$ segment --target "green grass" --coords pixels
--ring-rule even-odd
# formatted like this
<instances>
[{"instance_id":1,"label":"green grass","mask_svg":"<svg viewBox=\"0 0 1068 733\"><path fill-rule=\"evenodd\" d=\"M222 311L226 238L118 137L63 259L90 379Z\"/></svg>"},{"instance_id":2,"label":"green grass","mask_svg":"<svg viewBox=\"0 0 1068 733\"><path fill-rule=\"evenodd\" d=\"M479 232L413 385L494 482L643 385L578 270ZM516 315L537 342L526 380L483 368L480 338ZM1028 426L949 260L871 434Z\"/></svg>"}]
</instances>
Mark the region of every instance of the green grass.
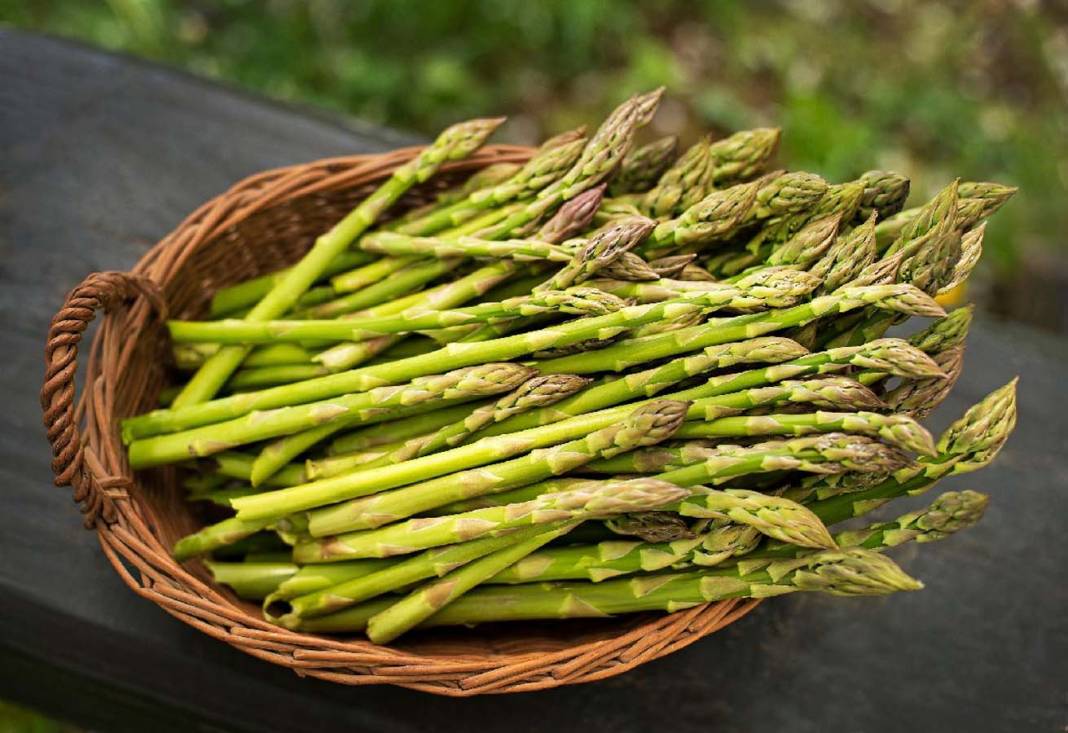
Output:
<instances>
[{"instance_id":1,"label":"green grass","mask_svg":"<svg viewBox=\"0 0 1068 733\"><path fill-rule=\"evenodd\" d=\"M0 733L77 733L78 729L67 724L51 720L37 713L4 701L0 701Z\"/></svg>"}]
</instances>

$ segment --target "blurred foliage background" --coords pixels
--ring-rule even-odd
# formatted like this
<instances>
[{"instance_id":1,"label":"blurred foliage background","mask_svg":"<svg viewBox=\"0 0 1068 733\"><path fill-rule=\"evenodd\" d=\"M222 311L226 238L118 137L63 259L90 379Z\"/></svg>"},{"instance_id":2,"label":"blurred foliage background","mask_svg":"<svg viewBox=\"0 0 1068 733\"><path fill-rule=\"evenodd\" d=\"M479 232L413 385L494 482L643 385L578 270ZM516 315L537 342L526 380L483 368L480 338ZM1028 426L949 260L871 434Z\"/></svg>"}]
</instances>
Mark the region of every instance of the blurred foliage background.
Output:
<instances>
[{"instance_id":1,"label":"blurred foliage background","mask_svg":"<svg viewBox=\"0 0 1068 733\"><path fill-rule=\"evenodd\" d=\"M1068 223L1068 3L1052 0L850 0L655 0L631 3L621 0L309 0L0 0L0 20L17 27L43 31L160 61L283 99L323 106L367 120L430 135L445 124L468 116L505 112L512 117L504 136L525 143L581 122L594 122L627 94L664 83L670 93L649 134L678 133L686 143L706 129L721 133L749 126L776 125L784 128L782 160L840 181L874 166L902 171L913 179L914 200L932 193L955 176L1014 183L1022 192L991 221L979 295L1004 311L1054 327L1068 324L1062 288L1068 285L1068 251L1062 239ZM1040 298L1018 296L1022 282L1051 291Z\"/></svg>"}]
</instances>

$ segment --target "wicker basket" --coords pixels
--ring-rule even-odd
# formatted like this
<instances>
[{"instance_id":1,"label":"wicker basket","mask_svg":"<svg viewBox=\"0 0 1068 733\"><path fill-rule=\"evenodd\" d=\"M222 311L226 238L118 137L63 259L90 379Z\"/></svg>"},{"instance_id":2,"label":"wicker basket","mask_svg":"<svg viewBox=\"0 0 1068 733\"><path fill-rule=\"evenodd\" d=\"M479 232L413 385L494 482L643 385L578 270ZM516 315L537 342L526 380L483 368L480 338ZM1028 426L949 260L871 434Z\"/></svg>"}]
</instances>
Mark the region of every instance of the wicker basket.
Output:
<instances>
[{"instance_id":1,"label":"wicker basket","mask_svg":"<svg viewBox=\"0 0 1068 733\"><path fill-rule=\"evenodd\" d=\"M130 272L93 273L73 290L52 322L46 348L46 377L41 397L57 485L71 485L88 527L97 531L104 554L129 587L184 622L247 653L294 670L298 674L354 685L387 683L452 696L536 690L606 678L683 647L741 617L756 605L756 601L727 601L678 612L582 622L510 625L416 633L394 646L378 646L362 638L348 639L291 632L264 622L257 607L214 585L201 563L177 564L167 552L177 538L197 529L202 522L182 499L173 468L131 473L119 435L118 419L151 409L168 375L169 348L162 322L166 317L202 317L215 289L289 265L378 182L419 150L411 147L386 154L337 158L264 172L246 179L199 208L145 255ZM435 187L453 183L488 163L527 160L530 149L495 145L445 170L435 178ZM81 398L75 401L75 375L79 341L98 308L105 313L90 349ZM405 203L418 203L436 190L430 186L412 193Z\"/></svg>"}]
</instances>

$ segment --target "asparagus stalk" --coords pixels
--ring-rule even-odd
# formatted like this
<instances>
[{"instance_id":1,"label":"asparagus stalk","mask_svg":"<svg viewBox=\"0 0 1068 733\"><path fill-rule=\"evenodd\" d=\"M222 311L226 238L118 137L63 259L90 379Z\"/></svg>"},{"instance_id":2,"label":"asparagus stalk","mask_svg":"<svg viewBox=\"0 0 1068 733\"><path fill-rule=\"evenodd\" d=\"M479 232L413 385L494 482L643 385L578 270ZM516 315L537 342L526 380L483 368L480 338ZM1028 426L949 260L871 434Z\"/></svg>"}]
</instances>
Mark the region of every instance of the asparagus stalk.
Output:
<instances>
[{"instance_id":1,"label":"asparagus stalk","mask_svg":"<svg viewBox=\"0 0 1068 733\"><path fill-rule=\"evenodd\" d=\"M212 318L232 313L239 310L253 306L267 294L275 284L279 283L288 274L288 269L284 269L217 290L213 296L209 311ZM367 263L371 258L367 253L353 251L340 253L323 271L319 277L325 278L351 269Z\"/></svg>"},{"instance_id":2,"label":"asparagus stalk","mask_svg":"<svg viewBox=\"0 0 1068 733\"><path fill-rule=\"evenodd\" d=\"M302 542L294 546L294 558L299 562L326 562L367 557L386 557L413 553L423 549L509 533L518 528L555 522L569 522L658 508L678 501L690 492L673 484L653 479L640 478L620 481L587 482L567 491L545 494L525 503L477 510L457 515L409 520L367 531L342 534L325 539Z\"/></svg>"},{"instance_id":3,"label":"asparagus stalk","mask_svg":"<svg viewBox=\"0 0 1068 733\"><path fill-rule=\"evenodd\" d=\"M331 614L361 602L433 577L442 577L459 567L507 547L524 542L570 524L564 523L537 524L508 533L480 538L443 547L436 547L406 558L392 559L385 565L374 572L352 577L344 577L326 587L316 587L303 595L280 595L264 606L267 619L294 629L305 619ZM384 562L380 559L364 559L344 562L313 565L307 567L345 567L355 563Z\"/></svg>"},{"instance_id":4,"label":"asparagus stalk","mask_svg":"<svg viewBox=\"0 0 1068 733\"><path fill-rule=\"evenodd\" d=\"M880 220L885 220L901 211L910 192L910 182L908 178L898 173L876 170L871 170L862 174L859 180L865 185L859 207L853 220L856 224L866 221L874 215Z\"/></svg>"},{"instance_id":5,"label":"asparagus stalk","mask_svg":"<svg viewBox=\"0 0 1068 733\"><path fill-rule=\"evenodd\" d=\"M667 542L684 539L692 539L697 535L689 526L685 519L673 513L665 511L651 511L615 516L604 521L605 527L619 535L638 537L649 542Z\"/></svg>"},{"instance_id":6,"label":"asparagus stalk","mask_svg":"<svg viewBox=\"0 0 1068 733\"><path fill-rule=\"evenodd\" d=\"M373 643L386 644L410 630L494 575L535 551L550 541L565 534L575 527L577 523L566 523L543 532L531 538L501 549L451 572L443 578L416 589L407 596L369 619L367 627L367 635Z\"/></svg>"},{"instance_id":7,"label":"asparagus stalk","mask_svg":"<svg viewBox=\"0 0 1068 733\"><path fill-rule=\"evenodd\" d=\"M810 273L822 280L821 293L832 292L852 281L874 262L877 254L875 232L875 214L865 221L857 225L853 230L837 239L824 256L814 263L809 269Z\"/></svg>"},{"instance_id":8,"label":"asparagus stalk","mask_svg":"<svg viewBox=\"0 0 1068 733\"><path fill-rule=\"evenodd\" d=\"M419 308L392 316L349 322L341 320L282 320L253 322L230 320L204 321L169 321L168 326L172 339L181 342L244 343L273 343L279 341L351 341L372 339L387 334L448 327L491 320L554 313L574 315L602 315L619 309L625 304L618 298L591 288L574 287L566 290L546 290L497 302L484 303L462 309L429 311Z\"/></svg>"},{"instance_id":9,"label":"asparagus stalk","mask_svg":"<svg viewBox=\"0 0 1068 733\"><path fill-rule=\"evenodd\" d=\"M588 282L590 286L608 293L642 303L652 303L687 297L691 294L713 296L720 296L724 308L745 311L766 309L770 307L788 307L795 304L800 298L811 293L821 282L806 272L783 268L767 268L733 283L661 279L651 282L635 282L622 280L596 279Z\"/></svg>"},{"instance_id":10,"label":"asparagus stalk","mask_svg":"<svg viewBox=\"0 0 1068 733\"><path fill-rule=\"evenodd\" d=\"M574 252L572 248L548 242L531 239L486 240L467 236L445 238L439 237L418 237L385 231L371 233L360 240L360 246L364 251L391 255L418 255L445 259L462 257L475 258L507 258L519 261L535 261L568 262L573 258Z\"/></svg>"},{"instance_id":11,"label":"asparagus stalk","mask_svg":"<svg viewBox=\"0 0 1068 733\"><path fill-rule=\"evenodd\" d=\"M946 476L977 470L989 464L1001 449L1014 428L1016 419L1015 378L973 406L944 432L937 445L939 455L931 458L921 457L916 466L900 469L889 478L873 486L844 492L832 486L825 498L820 498L822 486L808 487L807 493L818 498L809 507L828 524L833 524L855 516L860 516L901 495L921 493Z\"/></svg>"},{"instance_id":12,"label":"asparagus stalk","mask_svg":"<svg viewBox=\"0 0 1068 733\"><path fill-rule=\"evenodd\" d=\"M748 447L720 444L710 447L698 441L687 441L675 446L633 451L613 458L597 460L584 467L583 473L612 474L656 474L699 464L709 471L714 463L721 463L726 473L713 475L707 481L717 483L754 472L791 470L808 471L822 474L846 471L870 462L870 466L884 472L908 463L899 452L890 450L881 444L865 440L843 439L831 433L834 443L829 444L826 437L809 438L809 443L771 442ZM767 466L761 465L767 455Z\"/></svg>"},{"instance_id":13,"label":"asparagus stalk","mask_svg":"<svg viewBox=\"0 0 1068 733\"><path fill-rule=\"evenodd\" d=\"M638 216L618 219L604 226L591 236L574 254L571 261L544 283L535 288L535 292L542 290L559 290L568 288L575 283L587 280L596 272L617 260L646 237L656 224L652 220Z\"/></svg>"},{"instance_id":14,"label":"asparagus stalk","mask_svg":"<svg viewBox=\"0 0 1068 733\"><path fill-rule=\"evenodd\" d=\"M649 267L657 273L658 277L663 278L670 278L677 277L687 265L692 264L697 254L687 254L666 256L657 258L648 262Z\"/></svg>"},{"instance_id":15,"label":"asparagus stalk","mask_svg":"<svg viewBox=\"0 0 1068 733\"><path fill-rule=\"evenodd\" d=\"M327 455L338 455L361 451L386 444L404 441L411 438L433 432L466 416L473 408L471 403L463 403L432 411L351 431L333 440L327 449ZM475 402L475 410L480 405Z\"/></svg>"},{"instance_id":16,"label":"asparagus stalk","mask_svg":"<svg viewBox=\"0 0 1068 733\"><path fill-rule=\"evenodd\" d=\"M511 215L498 224L481 232L480 236L491 239L499 239L540 219L552 209L599 184L612 174L631 147L636 130L651 120L664 90L659 89L650 93L633 97L622 104L608 117L590 140L573 166L561 177L537 193L533 201L522 210Z\"/></svg>"},{"instance_id":17,"label":"asparagus stalk","mask_svg":"<svg viewBox=\"0 0 1068 733\"><path fill-rule=\"evenodd\" d=\"M450 127L414 158L394 171L391 177L328 232L317 239L311 250L287 272L282 281L273 285L271 289L246 316L246 320L256 321L277 318L289 310L338 255L342 252L411 187L430 178L444 162L464 158L478 148L504 119L496 118L470 121ZM201 367L173 402L176 407L198 404L211 399L248 354L248 346L233 346L219 351Z\"/></svg>"},{"instance_id":18,"label":"asparagus stalk","mask_svg":"<svg viewBox=\"0 0 1068 733\"><path fill-rule=\"evenodd\" d=\"M322 401L292 406L264 412L254 412L227 422L137 441L131 444L129 451L131 466L141 468L184 460L191 456L206 456L242 445L331 423L378 422L388 419L394 414L393 408L408 408L429 402L465 400L512 389L534 373L531 368L509 363L489 363L481 366L458 369L444 374L417 378L406 384L379 388Z\"/></svg>"},{"instance_id":19,"label":"asparagus stalk","mask_svg":"<svg viewBox=\"0 0 1068 733\"><path fill-rule=\"evenodd\" d=\"M641 201L641 208L652 217L669 217L680 213L701 199L705 190L711 183L711 158L708 140L702 139L686 150L671 167L660 176L655 185Z\"/></svg>"},{"instance_id":20,"label":"asparagus stalk","mask_svg":"<svg viewBox=\"0 0 1068 733\"><path fill-rule=\"evenodd\" d=\"M601 269L598 274L602 277L628 281L647 281L660 279L660 274L655 270L641 257L631 252L625 252L618 259Z\"/></svg>"},{"instance_id":21,"label":"asparagus stalk","mask_svg":"<svg viewBox=\"0 0 1068 733\"><path fill-rule=\"evenodd\" d=\"M292 577L298 571L298 566L290 562L231 562L207 561L205 563L216 582L228 586L241 598L251 600L261 600L271 593L284 581Z\"/></svg>"},{"instance_id":22,"label":"asparagus stalk","mask_svg":"<svg viewBox=\"0 0 1068 733\"><path fill-rule=\"evenodd\" d=\"M416 441L412 455L425 455L462 444L488 425L500 422L510 417L535 409L555 404L587 386L591 379L565 374L552 374L532 377L511 392L493 403L474 410L462 420L442 428L425 439Z\"/></svg>"},{"instance_id":23,"label":"asparagus stalk","mask_svg":"<svg viewBox=\"0 0 1068 733\"><path fill-rule=\"evenodd\" d=\"M718 396L810 375L837 371L853 366L912 379L942 376L938 366L922 351L899 339L881 339L858 347L844 347L804 356L804 349L794 342L776 337L759 337L743 341L707 347L701 352L646 371L630 374L621 379L592 386L552 407L513 417L497 425L488 427L483 435L493 435L529 429L618 404L639 397L650 397L685 379L713 370L751 362L772 362L770 366L714 377L698 387L673 394L681 399L697 399Z\"/></svg>"},{"instance_id":24,"label":"asparagus stalk","mask_svg":"<svg viewBox=\"0 0 1068 733\"><path fill-rule=\"evenodd\" d=\"M753 545L747 541L737 542L742 525L726 524L714 528L706 534L688 540L664 542L607 541L595 544L543 549L529 555L485 582L493 584L512 584L568 580L587 580L598 582L611 578L641 572L654 572L671 567L705 563L716 565L735 557L744 556L737 560L739 571L747 574L766 567L776 558L804 556L811 553L809 549L783 543L772 548L753 552ZM913 541L922 543L940 540L977 523L985 511L989 498L974 491L944 493L928 507L902 515L892 521L873 524L861 529L834 534L834 540L840 548L859 548L879 552Z\"/></svg>"},{"instance_id":25,"label":"asparagus stalk","mask_svg":"<svg viewBox=\"0 0 1068 733\"><path fill-rule=\"evenodd\" d=\"M841 412L826 412L821 410L813 413L724 417L706 422L688 423L678 431L678 438L706 438L743 437L755 435L793 435L798 436L840 431L876 437L903 448L925 455L936 455L933 438L919 423L906 415L885 415L878 413L862 411L849 413Z\"/></svg>"},{"instance_id":26,"label":"asparagus stalk","mask_svg":"<svg viewBox=\"0 0 1068 733\"><path fill-rule=\"evenodd\" d=\"M928 415L942 403L955 385L962 371L964 351L962 347L954 347L936 354L934 359L946 376L941 378L925 379L902 383L884 394L885 401L894 411L906 414L916 419L922 419Z\"/></svg>"},{"instance_id":27,"label":"asparagus stalk","mask_svg":"<svg viewBox=\"0 0 1068 733\"><path fill-rule=\"evenodd\" d=\"M646 145L634 149L625 156L609 185L609 193L613 196L629 194L643 193L651 189L671 166L676 157L678 146L678 138L674 136L666 136Z\"/></svg>"},{"instance_id":28,"label":"asparagus stalk","mask_svg":"<svg viewBox=\"0 0 1068 733\"><path fill-rule=\"evenodd\" d=\"M756 128L735 133L725 138L711 143L709 150L712 159L711 174L711 183L718 187L749 179L759 174L776 151L781 137L781 131L777 128Z\"/></svg>"},{"instance_id":29,"label":"asparagus stalk","mask_svg":"<svg viewBox=\"0 0 1068 733\"><path fill-rule=\"evenodd\" d=\"M511 179L524 167L517 163L495 163L479 169L463 182L436 195L432 201L422 206L411 209L403 214L384 223L381 228L393 230L437 212L464 200L472 193L495 186ZM582 136L582 131L573 131L564 134L569 136L575 134L575 140Z\"/></svg>"},{"instance_id":30,"label":"asparagus stalk","mask_svg":"<svg viewBox=\"0 0 1068 733\"><path fill-rule=\"evenodd\" d=\"M474 590L425 621L426 626L469 625L494 621L576 618L601 618L618 614L660 610L673 612L731 598L755 597L760 598L800 591L818 591L841 596L882 595L899 591L919 590L923 585L907 575L886 556L860 549L823 551L795 560L784 560L756 573L744 575L736 568L712 569L673 574L611 580L600 583L533 584L514 586L491 586ZM389 601L379 601L301 623L298 629L309 632L359 631L366 626L368 619L387 605Z\"/></svg>"},{"instance_id":31,"label":"asparagus stalk","mask_svg":"<svg viewBox=\"0 0 1068 733\"><path fill-rule=\"evenodd\" d=\"M502 491L567 473L600 457L608 457L643 446L653 445L669 438L679 427L686 416L689 403L667 400L657 400L635 408L622 422L607 425L586 435L545 450L535 450L518 458L495 464L490 469L474 469L442 476L398 489L310 512L308 528L313 537L321 537L343 531L378 527L454 501Z\"/></svg>"},{"instance_id":32,"label":"asparagus stalk","mask_svg":"<svg viewBox=\"0 0 1068 733\"><path fill-rule=\"evenodd\" d=\"M645 362L691 352L711 345L760 336L866 306L913 315L940 317L945 311L908 284L840 288L833 293L813 298L809 302L785 309L737 316L638 340L625 339L603 350L556 359L537 364L541 372L565 372L579 374L608 370L620 371Z\"/></svg>"},{"instance_id":33,"label":"asparagus stalk","mask_svg":"<svg viewBox=\"0 0 1068 733\"><path fill-rule=\"evenodd\" d=\"M428 236L473 220L488 209L523 200L554 182L574 165L586 146L586 140L581 131L572 131L546 141L526 164L508 180L490 188L473 192L464 199L450 206L395 228L399 233L420 236Z\"/></svg>"}]
</instances>

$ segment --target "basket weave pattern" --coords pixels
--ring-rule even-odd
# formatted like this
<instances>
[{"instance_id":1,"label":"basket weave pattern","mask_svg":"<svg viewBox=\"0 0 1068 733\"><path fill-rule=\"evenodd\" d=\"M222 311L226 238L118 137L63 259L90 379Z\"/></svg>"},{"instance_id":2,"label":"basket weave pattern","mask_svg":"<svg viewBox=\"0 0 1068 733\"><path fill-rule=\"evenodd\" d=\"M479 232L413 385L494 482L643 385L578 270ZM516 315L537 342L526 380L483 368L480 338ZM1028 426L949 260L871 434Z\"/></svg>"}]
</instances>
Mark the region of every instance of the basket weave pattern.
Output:
<instances>
[{"instance_id":1,"label":"basket weave pattern","mask_svg":"<svg viewBox=\"0 0 1068 733\"><path fill-rule=\"evenodd\" d=\"M757 601L727 601L673 613L560 624L513 624L469 630L445 630L415 634L394 646L378 646L362 638L339 638L291 632L263 621L258 608L213 583L201 563L177 564L168 553L174 541L204 524L183 500L173 467L132 474L118 432L119 419L151 409L166 380L169 352L164 319L203 317L210 295L218 288L289 265L390 172L418 152L414 147L385 154L335 158L263 172L246 179L196 210L127 272L93 273L73 290L52 322L46 347L46 374L41 399L57 485L71 485L88 529L96 530L105 556L130 588L186 623L249 654L293 669L296 673L352 685L387 683L452 696L536 690L610 677L681 648L743 616ZM412 193L404 203L417 204L438 190L493 162L525 162L531 149L511 146L489 146L467 160L446 166L430 185ZM97 310L104 313L88 353L82 395L76 399L74 382L80 341Z\"/></svg>"}]
</instances>

